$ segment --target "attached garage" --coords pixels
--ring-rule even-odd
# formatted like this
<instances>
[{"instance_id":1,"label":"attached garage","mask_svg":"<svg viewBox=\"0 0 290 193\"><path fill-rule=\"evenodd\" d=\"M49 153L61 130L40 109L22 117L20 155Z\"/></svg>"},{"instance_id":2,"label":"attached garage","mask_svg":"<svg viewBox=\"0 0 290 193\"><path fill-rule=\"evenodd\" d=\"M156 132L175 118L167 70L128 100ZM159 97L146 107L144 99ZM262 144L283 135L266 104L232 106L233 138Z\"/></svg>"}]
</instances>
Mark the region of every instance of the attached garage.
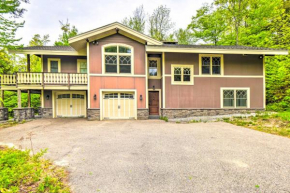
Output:
<instances>
[{"instance_id":1,"label":"attached garage","mask_svg":"<svg viewBox=\"0 0 290 193\"><path fill-rule=\"evenodd\" d=\"M137 107L136 102L135 92L103 92L102 95L102 118L100 119L136 119L136 111Z\"/></svg>"},{"instance_id":2,"label":"attached garage","mask_svg":"<svg viewBox=\"0 0 290 193\"><path fill-rule=\"evenodd\" d=\"M55 92L54 96L55 102L54 100L55 108L55 112L54 110L55 116L53 117L86 117L86 93L82 91L78 91L72 92L74 91L68 92L70 91L66 92Z\"/></svg>"}]
</instances>

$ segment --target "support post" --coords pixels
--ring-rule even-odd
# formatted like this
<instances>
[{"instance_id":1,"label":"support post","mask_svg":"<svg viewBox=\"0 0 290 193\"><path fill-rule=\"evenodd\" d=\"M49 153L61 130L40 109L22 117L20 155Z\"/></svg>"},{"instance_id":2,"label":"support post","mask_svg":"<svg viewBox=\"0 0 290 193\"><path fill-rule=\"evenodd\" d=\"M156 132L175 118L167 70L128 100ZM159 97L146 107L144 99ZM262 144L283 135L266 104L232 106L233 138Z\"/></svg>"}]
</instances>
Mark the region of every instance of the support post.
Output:
<instances>
[{"instance_id":1,"label":"support post","mask_svg":"<svg viewBox=\"0 0 290 193\"><path fill-rule=\"evenodd\" d=\"M27 104L30 109L31 106L31 95L30 90L27 90Z\"/></svg>"},{"instance_id":2,"label":"support post","mask_svg":"<svg viewBox=\"0 0 290 193\"><path fill-rule=\"evenodd\" d=\"M18 102L18 108L21 108L21 90L19 89L17 90Z\"/></svg>"},{"instance_id":3,"label":"support post","mask_svg":"<svg viewBox=\"0 0 290 193\"><path fill-rule=\"evenodd\" d=\"M30 54L27 54L27 72L30 72L31 71L30 66Z\"/></svg>"},{"instance_id":4,"label":"support post","mask_svg":"<svg viewBox=\"0 0 290 193\"><path fill-rule=\"evenodd\" d=\"M4 105L4 90L1 90L0 93L0 109L2 107L3 109Z\"/></svg>"}]
</instances>

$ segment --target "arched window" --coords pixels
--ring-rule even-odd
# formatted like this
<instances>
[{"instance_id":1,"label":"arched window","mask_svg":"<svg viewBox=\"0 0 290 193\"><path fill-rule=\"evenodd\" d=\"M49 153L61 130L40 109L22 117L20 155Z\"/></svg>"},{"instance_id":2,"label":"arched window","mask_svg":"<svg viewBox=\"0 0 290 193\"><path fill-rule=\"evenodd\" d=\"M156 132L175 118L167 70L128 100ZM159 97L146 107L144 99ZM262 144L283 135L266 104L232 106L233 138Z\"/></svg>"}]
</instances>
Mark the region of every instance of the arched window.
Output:
<instances>
[{"instance_id":1,"label":"arched window","mask_svg":"<svg viewBox=\"0 0 290 193\"><path fill-rule=\"evenodd\" d=\"M133 70L132 71L133 61L133 47L127 45L119 44L112 44L108 45L103 46L103 66L104 70L103 71L104 73L131 74Z\"/></svg>"}]
</instances>

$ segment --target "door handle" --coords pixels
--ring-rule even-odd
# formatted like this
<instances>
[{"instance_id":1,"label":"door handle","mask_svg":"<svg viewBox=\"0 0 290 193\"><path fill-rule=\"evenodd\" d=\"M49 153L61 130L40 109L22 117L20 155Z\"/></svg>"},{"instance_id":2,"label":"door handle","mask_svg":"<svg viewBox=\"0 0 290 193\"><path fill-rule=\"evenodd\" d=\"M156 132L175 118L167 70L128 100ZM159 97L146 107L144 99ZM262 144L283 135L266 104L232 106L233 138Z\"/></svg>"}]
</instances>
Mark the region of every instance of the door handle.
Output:
<instances>
[{"instance_id":1,"label":"door handle","mask_svg":"<svg viewBox=\"0 0 290 193\"><path fill-rule=\"evenodd\" d=\"M72 105L70 105L70 108L72 108Z\"/></svg>"},{"instance_id":2,"label":"door handle","mask_svg":"<svg viewBox=\"0 0 290 193\"><path fill-rule=\"evenodd\" d=\"M120 109L120 105L118 105L118 109Z\"/></svg>"}]
</instances>

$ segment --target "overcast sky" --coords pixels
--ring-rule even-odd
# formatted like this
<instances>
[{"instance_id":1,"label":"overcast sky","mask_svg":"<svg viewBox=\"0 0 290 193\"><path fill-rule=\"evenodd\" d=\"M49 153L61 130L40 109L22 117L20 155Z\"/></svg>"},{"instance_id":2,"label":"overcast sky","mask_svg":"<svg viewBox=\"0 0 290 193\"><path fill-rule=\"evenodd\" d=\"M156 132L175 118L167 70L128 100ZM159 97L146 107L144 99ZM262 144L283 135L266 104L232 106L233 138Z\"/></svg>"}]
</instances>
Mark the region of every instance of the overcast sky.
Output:
<instances>
[{"instance_id":1,"label":"overcast sky","mask_svg":"<svg viewBox=\"0 0 290 193\"><path fill-rule=\"evenodd\" d=\"M143 4L146 15L151 14L154 9L160 5L165 5L171 9L171 17L176 29L181 28L185 28L191 22L191 17L195 14L197 9L201 7L203 3L211 3L213 0L148 0L144 1L140 0L124 0L120 1L114 0L30 0L30 4L24 5L27 10L25 13L23 18L26 22L23 28L19 29L17 33L17 37L23 37L21 42L26 46L35 33L40 35L49 34L51 42L48 45L52 45L61 32L60 27L59 20L64 21L68 18L70 23L76 26L80 33L117 21L120 22L125 17L131 16L135 8Z\"/></svg>"}]
</instances>

